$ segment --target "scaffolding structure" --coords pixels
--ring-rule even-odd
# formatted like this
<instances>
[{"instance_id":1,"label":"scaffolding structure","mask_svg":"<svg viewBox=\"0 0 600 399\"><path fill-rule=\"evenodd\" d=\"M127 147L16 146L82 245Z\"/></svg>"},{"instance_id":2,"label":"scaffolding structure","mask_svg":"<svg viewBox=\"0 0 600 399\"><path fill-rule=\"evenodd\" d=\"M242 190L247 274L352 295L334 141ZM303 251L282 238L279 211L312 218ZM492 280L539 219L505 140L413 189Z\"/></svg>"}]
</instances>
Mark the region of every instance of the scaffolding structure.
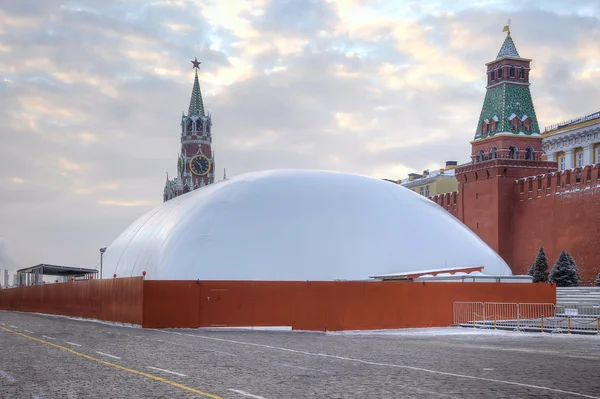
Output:
<instances>
[{"instance_id":1,"label":"scaffolding structure","mask_svg":"<svg viewBox=\"0 0 600 399\"><path fill-rule=\"evenodd\" d=\"M21 269L17 271L16 280L16 286L27 286L43 284L44 276L54 276L59 278L55 279L61 282L66 282L70 280L85 280L97 278L99 272L95 269L91 269L63 266L44 264L40 264L30 267Z\"/></svg>"}]
</instances>

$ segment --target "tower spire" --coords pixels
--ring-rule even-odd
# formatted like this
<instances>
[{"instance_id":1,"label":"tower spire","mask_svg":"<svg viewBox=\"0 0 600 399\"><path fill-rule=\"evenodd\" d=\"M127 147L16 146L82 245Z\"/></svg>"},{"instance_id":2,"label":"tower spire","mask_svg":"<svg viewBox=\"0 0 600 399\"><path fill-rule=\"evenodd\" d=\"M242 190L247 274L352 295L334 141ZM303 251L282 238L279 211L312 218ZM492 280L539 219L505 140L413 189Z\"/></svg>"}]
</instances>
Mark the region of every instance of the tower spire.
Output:
<instances>
[{"instance_id":1,"label":"tower spire","mask_svg":"<svg viewBox=\"0 0 600 399\"><path fill-rule=\"evenodd\" d=\"M519 54L513 41L511 36L510 27L511 22L509 18L507 25L503 27L503 32L507 32L507 35L501 48L496 58L497 59L507 57L520 58Z\"/></svg>"},{"instance_id":2,"label":"tower spire","mask_svg":"<svg viewBox=\"0 0 600 399\"><path fill-rule=\"evenodd\" d=\"M539 136L540 132L533 102L531 97L529 76L531 59L522 58L518 53L510 33L510 20L504 27L503 31L508 33L495 60L487 63L487 80L486 93L482 109L476 130L475 140L485 139L500 134L510 133L519 136L529 136L534 135Z\"/></svg>"},{"instance_id":3,"label":"tower spire","mask_svg":"<svg viewBox=\"0 0 600 399\"><path fill-rule=\"evenodd\" d=\"M201 116L205 116L202 96L198 76L198 70L201 63L195 57L195 60L191 61L195 70L195 78L189 105L188 116L195 115Z\"/></svg>"},{"instance_id":4,"label":"tower spire","mask_svg":"<svg viewBox=\"0 0 600 399\"><path fill-rule=\"evenodd\" d=\"M163 197L165 202L173 198L213 183L215 179L215 160L212 148L212 124L211 115L205 111L199 81L198 72L201 62L196 58L191 62L195 71L194 83L189 104L188 115L183 110L180 123L181 131L180 141L181 148L178 158L176 179L171 180L167 179L165 193Z\"/></svg>"}]
</instances>

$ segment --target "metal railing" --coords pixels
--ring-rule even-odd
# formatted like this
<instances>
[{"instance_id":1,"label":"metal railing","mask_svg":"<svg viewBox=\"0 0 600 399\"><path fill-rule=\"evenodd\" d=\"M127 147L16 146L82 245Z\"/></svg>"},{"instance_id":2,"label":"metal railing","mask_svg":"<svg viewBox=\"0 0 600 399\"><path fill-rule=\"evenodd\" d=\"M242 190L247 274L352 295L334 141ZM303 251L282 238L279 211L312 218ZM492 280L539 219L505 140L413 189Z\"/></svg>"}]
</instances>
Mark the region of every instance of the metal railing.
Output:
<instances>
[{"instance_id":1,"label":"metal railing","mask_svg":"<svg viewBox=\"0 0 600 399\"><path fill-rule=\"evenodd\" d=\"M503 330L539 332L600 334L600 305L563 304L559 305L548 303L493 303L471 302L454 302L453 307L453 325L457 326Z\"/></svg>"},{"instance_id":2,"label":"metal railing","mask_svg":"<svg viewBox=\"0 0 600 399\"><path fill-rule=\"evenodd\" d=\"M576 124L591 120L600 118L600 112L596 112L582 117L575 118L545 127L544 132L545 133L565 127Z\"/></svg>"},{"instance_id":3,"label":"metal railing","mask_svg":"<svg viewBox=\"0 0 600 399\"><path fill-rule=\"evenodd\" d=\"M567 304L572 305L572 304L589 305L600 305L600 287L557 287L556 292L556 301L557 305Z\"/></svg>"}]
</instances>

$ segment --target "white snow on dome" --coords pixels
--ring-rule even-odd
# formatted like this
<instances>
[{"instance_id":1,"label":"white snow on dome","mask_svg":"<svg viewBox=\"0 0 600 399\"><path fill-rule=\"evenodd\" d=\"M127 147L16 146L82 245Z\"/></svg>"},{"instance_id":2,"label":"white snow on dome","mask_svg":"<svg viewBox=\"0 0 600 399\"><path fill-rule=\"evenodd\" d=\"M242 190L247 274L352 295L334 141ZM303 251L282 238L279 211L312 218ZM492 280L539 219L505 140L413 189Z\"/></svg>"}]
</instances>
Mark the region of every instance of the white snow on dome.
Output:
<instances>
[{"instance_id":1,"label":"white snow on dome","mask_svg":"<svg viewBox=\"0 0 600 399\"><path fill-rule=\"evenodd\" d=\"M359 175L317 170L276 170L246 174L201 188L163 203L142 216L130 226L109 246L104 255L103 277L111 277L115 272L119 277L139 276L146 270L148 279L171 280L308 280L364 279L377 274L456 267L484 266L484 273L501 276L512 274L505 262L480 239L453 216L433 202L404 187L381 180Z\"/></svg>"}]
</instances>

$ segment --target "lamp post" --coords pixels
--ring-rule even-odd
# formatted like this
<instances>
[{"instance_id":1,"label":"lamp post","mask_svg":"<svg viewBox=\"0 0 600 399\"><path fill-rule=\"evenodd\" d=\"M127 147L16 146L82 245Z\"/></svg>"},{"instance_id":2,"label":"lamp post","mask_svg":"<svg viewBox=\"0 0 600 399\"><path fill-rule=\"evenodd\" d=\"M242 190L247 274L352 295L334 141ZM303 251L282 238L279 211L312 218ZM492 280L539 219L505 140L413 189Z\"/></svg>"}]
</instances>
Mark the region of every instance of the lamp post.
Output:
<instances>
[{"instance_id":1,"label":"lamp post","mask_svg":"<svg viewBox=\"0 0 600 399\"><path fill-rule=\"evenodd\" d=\"M102 247L104 248L100 248L100 279L102 279L102 271L103 259L103 255L106 250L106 247Z\"/></svg>"}]
</instances>

